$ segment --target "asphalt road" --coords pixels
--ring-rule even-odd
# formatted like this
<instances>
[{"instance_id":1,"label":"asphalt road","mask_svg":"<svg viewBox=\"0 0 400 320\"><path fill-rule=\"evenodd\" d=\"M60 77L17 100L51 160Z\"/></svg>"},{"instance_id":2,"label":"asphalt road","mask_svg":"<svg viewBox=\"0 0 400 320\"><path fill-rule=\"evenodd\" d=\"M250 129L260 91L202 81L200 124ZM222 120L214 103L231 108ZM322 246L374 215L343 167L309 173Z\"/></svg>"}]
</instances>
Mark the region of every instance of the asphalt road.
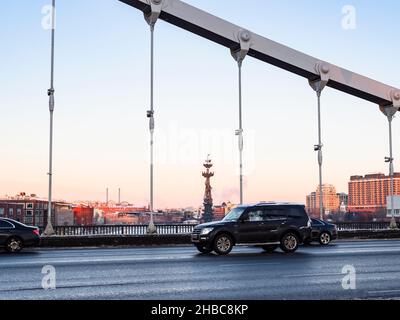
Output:
<instances>
[{"instance_id":1,"label":"asphalt road","mask_svg":"<svg viewBox=\"0 0 400 320\"><path fill-rule=\"evenodd\" d=\"M248 248L235 248L229 256L201 255L192 247L84 249L26 251L18 255L12 255L0 252L0 299L179 299L338 299L391 299L400 297L400 241L384 241L338 242L327 247L313 246L300 248L294 255L285 255L281 251L271 254L261 253L260 249ZM56 290L46 290L42 289L42 268L46 265L53 265L56 271ZM346 275L341 272L346 265L354 266L356 273L356 290L343 290L342 280Z\"/></svg>"}]
</instances>

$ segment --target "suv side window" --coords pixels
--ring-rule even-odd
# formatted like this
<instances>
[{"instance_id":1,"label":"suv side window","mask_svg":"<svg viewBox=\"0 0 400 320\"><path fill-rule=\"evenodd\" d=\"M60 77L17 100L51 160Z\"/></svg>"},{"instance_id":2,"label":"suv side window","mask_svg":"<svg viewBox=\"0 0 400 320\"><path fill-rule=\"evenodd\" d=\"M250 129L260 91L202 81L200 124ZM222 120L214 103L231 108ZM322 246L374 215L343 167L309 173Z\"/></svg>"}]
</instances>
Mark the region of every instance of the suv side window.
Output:
<instances>
[{"instance_id":1,"label":"suv side window","mask_svg":"<svg viewBox=\"0 0 400 320\"><path fill-rule=\"evenodd\" d=\"M287 214L284 208L280 207L272 207L264 209L266 221L267 220L276 220L285 219L287 216Z\"/></svg>"},{"instance_id":2,"label":"suv side window","mask_svg":"<svg viewBox=\"0 0 400 320\"><path fill-rule=\"evenodd\" d=\"M255 222L264 221L264 213L262 209L253 209L247 213L245 219L245 221L251 222Z\"/></svg>"},{"instance_id":3,"label":"suv side window","mask_svg":"<svg viewBox=\"0 0 400 320\"><path fill-rule=\"evenodd\" d=\"M287 213L290 218L303 218L307 215L306 214L304 207L298 206L294 206L292 207L288 207L287 209Z\"/></svg>"}]
</instances>

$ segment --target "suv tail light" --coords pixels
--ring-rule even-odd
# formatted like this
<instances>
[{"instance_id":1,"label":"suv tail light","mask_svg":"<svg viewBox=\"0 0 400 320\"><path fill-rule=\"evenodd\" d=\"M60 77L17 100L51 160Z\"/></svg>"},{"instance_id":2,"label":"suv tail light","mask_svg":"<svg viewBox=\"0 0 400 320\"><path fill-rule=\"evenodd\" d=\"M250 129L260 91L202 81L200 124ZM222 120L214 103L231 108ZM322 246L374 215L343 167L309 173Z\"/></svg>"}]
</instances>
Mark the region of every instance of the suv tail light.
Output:
<instances>
[{"instance_id":1,"label":"suv tail light","mask_svg":"<svg viewBox=\"0 0 400 320\"><path fill-rule=\"evenodd\" d=\"M39 229L34 229L33 232L35 235L40 236L40 234Z\"/></svg>"}]
</instances>

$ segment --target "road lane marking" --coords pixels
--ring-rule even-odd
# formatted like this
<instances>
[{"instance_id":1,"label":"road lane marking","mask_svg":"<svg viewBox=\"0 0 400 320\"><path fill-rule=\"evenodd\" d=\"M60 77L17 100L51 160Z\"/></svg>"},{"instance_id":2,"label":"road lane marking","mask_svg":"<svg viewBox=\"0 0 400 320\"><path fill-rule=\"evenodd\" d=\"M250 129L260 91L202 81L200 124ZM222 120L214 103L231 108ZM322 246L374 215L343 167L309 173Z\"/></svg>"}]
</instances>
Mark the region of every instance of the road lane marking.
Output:
<instances>
[{"instance_id":1,"label":"road lane marking","mask_svg":"<svg viewBox=\"0 0 400 320\"><path fill-rule=\"evenodd\" d=\"M364 253L383 253L396 252L400 252L400 247L397 248L389 249L381 249L377 250L369 249L364 249L350 250L352 249L346 250L342 249L338 249L323 251L317 251L313 252L309 251L302 251L304 252L318 255L337 254L345 254Z\"/></svg>"},{"instance_id":2,"label":"road lane marking","mask_svg":"<svg viewBox=\"0 0 400 320\"><path fill-rule=\"evenodd\" d=\"M322 274L306 274L288 275L284 275L281 277L288 278L307 277L314 277L331 276L340 276L343 274L339 273L326 273Z\"/></svg>"},{"instance_id":3,"label":"road lane marking","mask_svg":"<svg viewBox=\"0 0 400 320\"><path fill-rule=\"evenodd\" d=\"M282 263L253 263L239 264L233 263L231 264L224 264L218 265L218 267L225 268L225 267L240 266L252 266L269 265L279 265Z\"/></svg>"},{"instance_id":4,"label":"road lane marking","mask_svg":"<svg viewBox=\"0 0 400 320\"><path fill-rule=\"evenodd\" d=\"M35 261L13 262L1 262L0 267L6 267L13 266L11 267L19 266L36 265L40 265L44 263L47 264L59 264L66 263L67 265L74 264L91 263L106 262L104 263L111 262L126 262L147 261L151 262L153 260L164 260L168 261L173 260L177 260L177 262L181 260L194 258L192 256L174 257L152 257L151 259L147 258L130 257L116 258L111 259L107 258L86 259L72 260L66 258L54 260L52 259L45 259L44 257L42 261Z\"/></svg>"},{"instance_id":5,"label":"road lane marking","mask_svg":"<svg viewBox=\"0 0 400 320\"><path fill-rule=\"evenodd\" d=\"M368 294L380 294L395 293L400 293L400 289L396 289L398 290L390 290L374 291L368 291Z\"/></svg>"}]
</instances>

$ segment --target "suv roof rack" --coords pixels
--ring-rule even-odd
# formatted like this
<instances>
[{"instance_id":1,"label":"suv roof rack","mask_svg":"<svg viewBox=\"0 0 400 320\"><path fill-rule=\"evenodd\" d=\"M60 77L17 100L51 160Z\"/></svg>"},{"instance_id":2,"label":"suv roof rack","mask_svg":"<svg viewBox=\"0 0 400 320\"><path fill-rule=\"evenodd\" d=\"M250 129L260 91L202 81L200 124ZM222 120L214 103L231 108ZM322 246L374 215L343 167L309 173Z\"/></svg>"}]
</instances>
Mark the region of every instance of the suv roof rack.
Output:
<instances>
[{"instance_id":1,"label":"suv roof rack","mask_svg":"<svg viewBox=\"0 0 400 320\"><path fill-rule=\"evenodd\" d=\"M262 201L260 202L259 202L255 204L256 206L263 205L293 205L297 206L300 205L304 206L304 204L297 203L285 202L266 201Z\"/></svg>"}]
</instances>

